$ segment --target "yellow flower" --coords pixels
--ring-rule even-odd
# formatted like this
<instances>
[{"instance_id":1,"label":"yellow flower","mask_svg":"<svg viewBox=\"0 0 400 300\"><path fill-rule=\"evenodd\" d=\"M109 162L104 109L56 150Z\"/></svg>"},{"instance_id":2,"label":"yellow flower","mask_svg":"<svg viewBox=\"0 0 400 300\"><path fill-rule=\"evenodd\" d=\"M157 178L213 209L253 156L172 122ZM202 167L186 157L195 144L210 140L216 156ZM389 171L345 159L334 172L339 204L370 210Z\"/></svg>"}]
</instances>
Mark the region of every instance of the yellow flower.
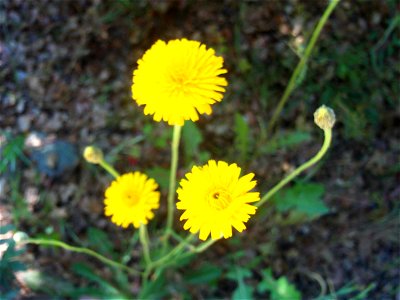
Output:
<instances>
[{"instance_id":1,"label":"yellow flower","mask_svg":"<svg viewBox=\"0 0 400 300\"><path fill-rule=\"evenodd\" d=\"M244 223L248 221L251 215L255 214L257 208L253 205L249 204L260 199L258 192L248 192L256 186L256 181L253 181L254 174L250 173L240 178L241 168L234 164L227 165L227 162L210 160L205 166L201 167L194 166L190 173L186 174L186 179L180 180L180 187L177 191L178 195L177 209L185 210L180 219L187 220L184 226L185 231L189 229L191 233L196 233L200 230L199 239L206 240L211 232L211 239L228 238L232 236L232 227L241 232L246 228Z\"/></svg>"},{"instance_id":2,"label":"yellow flower","mask_svg":"<svg viewBox=\"0 0 400 300\"><path fill-rule=\"evenodd\" d=\"M196 41L182 39L166 42L159 40L138 60L138 67L133 74L132 94L138 105L144 105L144 114L152 115L155 121L166 121L170 125L183 125L185 120L197 121L200 114L211 114L212 110L211 105L222 100L227 80L219 75L228 72L223 68L223 58L215 55L215 51Z\"/></svg>"},{"instance_id":3,"label":"yellow flower","mask_svg":"<svg viewBox=\"0 0 400 300\"><path fill-rule=\"evenodd\" d=\"M111 216L111 221L119 226L126 228L132 223L135 228L139 228L141 224L148 224L146 223L155 216L151 209L157 209L159 206L160 193L156 190L158 186L154 179L148 178L146 175L139 172L135 172L122 175L112 182L105 192L105 198L104 202L105 206L105 216Z\"/></svg>"}]
</instances>

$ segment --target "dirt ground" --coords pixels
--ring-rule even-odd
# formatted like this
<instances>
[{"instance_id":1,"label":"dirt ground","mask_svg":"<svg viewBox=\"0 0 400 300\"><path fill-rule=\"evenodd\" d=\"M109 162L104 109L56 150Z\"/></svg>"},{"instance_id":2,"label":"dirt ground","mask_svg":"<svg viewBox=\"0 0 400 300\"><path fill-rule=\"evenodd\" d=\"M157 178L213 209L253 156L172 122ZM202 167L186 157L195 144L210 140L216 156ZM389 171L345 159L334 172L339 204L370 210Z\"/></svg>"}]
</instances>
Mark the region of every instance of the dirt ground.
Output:
<instances>
[{"instance_id":1,"label":"dirt ground","mask_svg":"<svg viewBox=\"0 0 400 300\"><path fill-rule=\"evenodd\" d=\"M0 3L1 38L0 43L0 135L39 137L46 145L63 140L74 148L60 144L67 158L59 170L53 172L40 165L43 158L27 145L23 152L33 164L19 162L17 170L20 180L17 187L10 185L11 172L0 174L2 189L0 208L2 226L15 221L15 208L10 196L16 187L27 202L30 216L19 218L18 228L33 237L45 231L58 232L62 240L73 243L84 238L89 226L102 229L119 241L130 236L103 218L103 190L109 183L110 177L82 160L79 154L86 145L95 143L106 153L114 153L115 167L122 172L134 168L169 167L169 149L145 139L136 144L139 155L115 150L117 145L128 147L131 140L144 135L145 124L152 122L131 99L132 72L139 57L158 39L166 40L184 37L199 40L214 48L224 58L228 74L229 88L221 105L216 106L213 114L197 123L205 138L201 146L215 158L223 158L231 147L235 137L232 129L235 112L239 112L247 118L254 137L260 135L259 120L267 123L297 62L296 45L307 40L326 5L326 1L188 1L106 1L94 0L48 1L5 0ZM333 105L338 117L331 150L321 166L307 173L308 178L323 184L326 190L324 200L331 212L312 222L273 229L272 221L263 217L252 221L239 246L222 241L203 254L200 259L210 260L216 265L224 265L224 255L240 248L254 256L263 254L258 246L274 240L274 249L262 256L261 266L270 267L277 276L284 275L302 291L305 300L318 296L321 287L312 275L318 274L328 283L327 288L339 289L350 282L364 288L374 285L367 299L399 299L399 262L400 136L399 129L400 114L398 89L393 90L394 82L399 80L399 36L393 52L385 55L379 79L366 69L360 84L361 98L343 104L356 110L369 109L379 117L366 117L362 124L355 121L356 130L366 134L349 134L349 128L342 119L350 117L340 105ZM259 178L260 190L265 190L291 169L303 162L318 150L321 134L313 128L312 113L322 102L327 88L351 95L346 89L346 77L337 77L337 58L341 58L359 46L367 52L375 46L386 50L395 38L392 33L377 46L386 33L399 7L389 1L342 1L324 28L304 80L291 97L277 129L277 133L296 127L311 129L312 140L302 144L294 151L280 149L271 154L249 159L244 165ZM27 264L64 277L78 285L83 283L68 274L68 265L83 258L64 252L61 257L47 248L30 247L24 259ZM219 297L228 298L232 288L228 282L218 282ZM21 297L41 298L20 282ZM161 138L167 126L155 123L152 133ZM267 97L259 90L269 76ZM208 297L199 290L191 292L194 298ZM154 227L162 226L163 207ZM182 165L177 173L182 176L186 171ZM324 55L334 52L336 56Z\"/></svg>"}]
</instances>

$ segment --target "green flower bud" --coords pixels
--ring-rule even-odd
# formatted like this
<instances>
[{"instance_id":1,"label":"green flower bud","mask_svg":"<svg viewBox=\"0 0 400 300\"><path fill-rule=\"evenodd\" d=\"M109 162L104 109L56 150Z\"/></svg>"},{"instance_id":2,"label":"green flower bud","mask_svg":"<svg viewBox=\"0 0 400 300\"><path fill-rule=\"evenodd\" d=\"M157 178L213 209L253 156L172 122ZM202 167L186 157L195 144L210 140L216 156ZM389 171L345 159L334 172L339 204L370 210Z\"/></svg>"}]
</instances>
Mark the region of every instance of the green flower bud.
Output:
<instances>
[{"instance_id":1,"label":"green flower bud","mask_svg":"<svg viewBox=\"0 0 400 300\"><path fill-rule=\"evenodd\" d=\"M332 129L336 120L335 114L333 110L330 108L324 105L323 105L317 109L314 114L314 121L317 126L324 130L331 129Z\"/></svg>"},{"instance_id":2,"label":"green flower bud","mask_svg":"<svg viewBox=\"0 0 400 300\"><path fill-rule=\"evenodd\" d=\"M103 152L98 148L94 146L88 146L84 149L83 156L87 162L94 164L98 164L103 161Z\"/></svg>"}]
</instances>

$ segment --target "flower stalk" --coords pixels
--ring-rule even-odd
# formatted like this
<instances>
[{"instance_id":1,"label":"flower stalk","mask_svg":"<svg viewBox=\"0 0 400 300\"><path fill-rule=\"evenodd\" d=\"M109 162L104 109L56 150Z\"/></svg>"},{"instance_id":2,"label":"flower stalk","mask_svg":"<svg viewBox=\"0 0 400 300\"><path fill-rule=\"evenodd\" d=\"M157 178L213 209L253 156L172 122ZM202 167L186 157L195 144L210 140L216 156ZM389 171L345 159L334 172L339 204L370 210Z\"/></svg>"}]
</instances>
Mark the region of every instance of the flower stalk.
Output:
<instances>
[{"instance_id":1,"label":"flower stalk","mask_svg":"<svg viewBox=\"0 0 400 300\"><path fill-rule=\"evenodd\" d=\"M309 168L318 162L326 153L330 146L332 138L332 129L334 124L336 120L333 110L323 105L314 113L314 120L317 126L323 130L324 134L324 141L322 146L315 156L310 159L297 168L291 173L283 179L263 196L260 201L256 203L257 208L262 205L266 202L283 187L292 180L305 170Z\"/></svg>"},{"instance_id":2,"label":"flower stalk","mask_svg":"<svg viewBox=\"0 0 400 300\"><path fill-rule=\"evenodd\" d=\"M167 207L167 221L165 233L163 238L164 240L164 251L167 245L169 237L170 237L173 225L174 209L174 204L176 185L176 176L178 164L179 149L179 145L181 133L182 126L176 125L173 128L173 134L171 146L171 151L172 155L171 160L171 164L169 182L169 187Z\"/></svg>"},{"instance_id":3,"label":"flower stalk","mask_svg":"<svg viewBox=\"0 0 400 300\"><path fill-rule=\"evenodd\" d=\"M112 166L103 159L103 160L100 161L99 165L104 168L107 172L115 178L118 178L120 175Z\"/></svg>"},{"instance_id":4,"label":"flower stalk","mask_svg":"<svg viewBox=\"0 0 400 300\"><path fill-rule=\"evenodd\" d=\"M152 262L150 254L149 241L149 239L146 225L142 224L139 228L139 235L140 241L142 245L144 257L146 262L146 265L150 265Z\"/></svg>"},{"instance_id":5,"label":"flower stalk","mask_svg":"<svg viewBox=\"0 0 400 300\"><path fill-rule=\"evenodd\" d=\"M299 77L302 74L305 67L317 41L320 34L326 22L340 0L331 0L329 4L325 10L316 27L312 34L311 38L305 50L304 54L301 58L293 73L277 106L272 116L267 128L267 132L266 136L268 137L271 133L274 128L286 102L295 88Z\"/></svg>"},{"instance_id":6,"label":"flower stalk","mask_svg":"<svg viewBox=\"0 0 400 300\"><path fill-rule=\"evenodd\" d=\"M72 246L61 241L49 239L41 239L29 238L22 241L22 243L26 244L30 244L43 245L59 247L72 252L83 253L96 258L106 264L113 267L119 268L132 274L137 275L141 274L140 272L130 268L118 262L112 260L90 249L84 247L80 247Z\"/></svg>"},{"instance_id":7,"label":"flower stalk","mask_svg":"<svg viewBox=\"0 0 400 300\"><path fill-rule=\"evenodd\" d=\"M97 164L104 168L105 170L115 178L118 178L120 175L110 164L105 161L103 152L102 152L100 148L93 146L88 146L84 148L83 156L86 161L93 164Z\"/></svg>"}]
</instances>

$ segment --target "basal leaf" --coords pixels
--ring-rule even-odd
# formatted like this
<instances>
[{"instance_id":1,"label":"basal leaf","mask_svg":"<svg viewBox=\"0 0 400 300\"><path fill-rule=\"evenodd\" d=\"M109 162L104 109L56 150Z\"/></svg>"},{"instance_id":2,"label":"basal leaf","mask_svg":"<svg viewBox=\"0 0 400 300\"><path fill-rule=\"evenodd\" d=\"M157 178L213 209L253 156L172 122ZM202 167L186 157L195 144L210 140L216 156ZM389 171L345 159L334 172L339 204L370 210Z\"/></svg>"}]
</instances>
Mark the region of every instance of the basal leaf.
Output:
<instances>
[{"instance_id":1,"label":"basal leaf","mask_svg":"<svg viewBox=\"0 0 400 300\"><path fill-rule=\"evenodd\" d=\"M214 265L208 264L204 264L203 266L196 270L192 271L185 275L185 282L192 284L212 284L216 282L220 277L222 273L222 272L221 268Z\"/></svg>"},{"instance_id":2,"label":"basal leaf","mask_svg":"<svg viewBox=\"0 0 400 300\"><path fill-rule=\"evenodd\" d=\"M294 186L284 190L285 191L280 192L274 197L273 202L279 212L286 212L290 210L295 210L301 213L304 213L307 217L311 218L315 218L330 211L323 201L322 197L325 191L323 186L321 184L313 183L296 183Z\"/></svg>"}]
</instances>

